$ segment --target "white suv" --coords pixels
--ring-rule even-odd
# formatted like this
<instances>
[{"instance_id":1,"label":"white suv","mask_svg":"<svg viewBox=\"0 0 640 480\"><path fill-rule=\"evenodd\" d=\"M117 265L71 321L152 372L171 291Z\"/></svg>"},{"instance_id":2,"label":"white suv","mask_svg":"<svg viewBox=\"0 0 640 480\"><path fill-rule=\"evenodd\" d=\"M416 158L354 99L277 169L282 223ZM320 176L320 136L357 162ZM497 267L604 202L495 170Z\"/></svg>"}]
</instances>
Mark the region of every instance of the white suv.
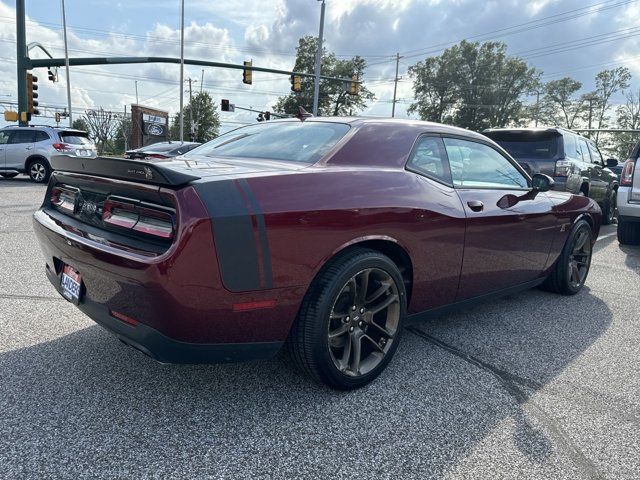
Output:
<instances>
[{"instance_id":1,"label":"white suv","mask_svg":"<svg viewBox=\"0 0 640 480\"><path fill-rule=\"evenodd\" d=\"M631 245L640 245L640 173L637 168L638 160L640 153L640 142L633 149L630 157L624 164L620 178L620 184L618 192L617 201L618 213L619 211L617 234L619 243Z\"/></svg>"},{"instance_id":2,"label":"white suv","mask_svg":"<svg viewBox=\"0 0 640 480\"><path fill-rule=\"evenodd\" d=\"M33 181L39 183L47 183L51 172L50 159L57 154L61 154L91 158L96 158L96 148L86 132L78 130L48 126L30 126L24 127L11 126L0 129L0 176L10 178L22 173L28 174Z\"/></svg>"}]
</instances>

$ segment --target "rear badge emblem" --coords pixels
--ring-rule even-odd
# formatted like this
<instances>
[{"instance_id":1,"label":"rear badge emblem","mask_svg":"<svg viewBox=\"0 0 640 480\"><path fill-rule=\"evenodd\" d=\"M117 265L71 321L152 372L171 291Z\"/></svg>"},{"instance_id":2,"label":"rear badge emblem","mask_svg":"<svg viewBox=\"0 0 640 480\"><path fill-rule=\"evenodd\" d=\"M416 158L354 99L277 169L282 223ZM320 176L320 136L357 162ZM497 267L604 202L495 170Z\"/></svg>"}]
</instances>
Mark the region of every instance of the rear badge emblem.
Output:
<instances>
[{"instance_id":1,"label":"rear badge emblem","mask_svg":"<svg viewBox=\"0 0 640 480\"><path fill-rule=\"evenodd\" d=\"M146 179L150 180L153 178L153 174L152 170L148 167L144 167L144 171L145 177Z\"/></svg>"},{"instance_id":2,"label":"rear badge emblem","mask_svg":"<svg viewBox=\"0 0 640 480\"><path fill-rule=\"evenodd\" d=\"M88 215L86 216L91 216L95 214L97 210L97 206L95 203L86 201L82 203L81 210L81 214Z\"/></svg>"}]
</instances>

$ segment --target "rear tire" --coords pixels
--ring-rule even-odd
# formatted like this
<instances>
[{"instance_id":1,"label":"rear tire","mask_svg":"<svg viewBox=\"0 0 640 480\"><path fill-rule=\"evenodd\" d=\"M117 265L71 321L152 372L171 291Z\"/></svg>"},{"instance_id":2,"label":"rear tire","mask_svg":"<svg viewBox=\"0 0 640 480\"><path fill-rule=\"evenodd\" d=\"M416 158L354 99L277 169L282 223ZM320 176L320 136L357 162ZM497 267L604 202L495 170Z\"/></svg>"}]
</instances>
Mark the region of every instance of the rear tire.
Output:
<instances>
[{"instance_id":1,"label":"rear tire","mask_svg":"<svg viewBox=\"0 0 640 480\"><path fill-rule=\"evenodd\" d=\"M589 272L592 254L592 240L593 234L590 226L586 220L579 220L574 226L556 263L551 273L542 285L545 290L565 295L573 295L579 292L582 288Z\"/></svg>"},{"instance_id":2,"label":"rear tire","mask_svg":"<svg viewBox=\"0 0 640 480\"><path fill-rule=\"evenodd\" d=\"M386 256L376 251L362 248L353 248L335 257L318 275L309 288L286 342L286 352L293 364L315 380L333 388L345 390L359 388L374 380L386 367L398 347L406 310L406 294L403 279L396 265Z\"/></svg>"},{"instance_id":3,"label":"rear tire","mask_svg":"<svg viewBox=\"0 0 640 480\"><path fill-rule=\"evenodd\" d=\"M617 237L620 244L625 245L640 245L640 222L632 222L624 221L618 218L617 233Z\"/></svg>"},{"instance_id":4,"label":"rear tire","mask_svg":"<svg viewBox=\"0 0 640 480\"><path fill-rule=\"evenodd\" d=\"M614 221L616 216L617 193L614 189L610 195L608 199L602 212L603 216L603 220L602 221L603 225L609 225L615 222Z\"/></svg>"},{"instance_id":5,"label":"rear tire","mask_svg":"<svg viewBox=\"0 0 640 480\"><path fill-rule=\"evenodd\" d=\"M1 176L4 178L13 178L17 176L19 174L17 173L0 173L0 177Z\"/></svg>"},{"instance_id":6,"label":"rear tire","mask_svg":"<svg viewBox=\"0 0 640 480\"><path fill-rule=\"evenodd\" d=\"M33 182L38 183L44 183L48 182L51 173L51 169L48 162L45 159L37 158L29 162L28 168L28 172L29 176Z\"/></svg>"}]
</instances>

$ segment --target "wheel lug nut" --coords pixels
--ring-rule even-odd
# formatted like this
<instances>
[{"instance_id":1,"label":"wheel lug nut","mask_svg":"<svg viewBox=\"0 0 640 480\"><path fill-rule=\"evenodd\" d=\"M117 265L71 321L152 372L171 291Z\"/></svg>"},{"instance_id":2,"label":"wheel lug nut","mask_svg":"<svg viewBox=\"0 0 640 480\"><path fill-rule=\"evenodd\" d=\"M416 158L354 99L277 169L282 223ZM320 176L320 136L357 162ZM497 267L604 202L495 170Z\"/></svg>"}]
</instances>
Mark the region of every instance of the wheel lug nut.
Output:
<instances>
[{"instance_id":1,"label":"wheel lug nut","mask_svg":"<svg viewBox=\"0 0 640 480\"><path fill-rule=\"evenodd\" d=\"M354 331L354 327L352 325L349 329L350 332L353 332Z\"/></svg>"},{"instance_id":2,"label":"wheel lug nut","mask_svg":"<svg viewBox=\"0 0 640 480\"><path fill-rule=\"evenodd\" d=\"M356 305L352 306L352 310L355 311L356 310L356 306L354 306Z\"/></svg>"},{"instance_id":3,"label":"wheel lug nut","mask_svg":"<svg viewBox=\"0 0 640 480\"><path fill-rule=\"evenodd\" d=\"M360 326L358 327L362 327L363 326L363 322L361 320L358 325Z\"/></svg>"},{"instance_id":4,"label":"wheel lug nut","mask_svg":"<svg viewBox=\"0 0 640 480\"><path fill-rule=\"evenodd\" d=\"M349 323L350 319L350 317L348 316L344 318L343 321L345 323Z\"/></svg>"},{"instance_id":5,"label":"wheel lug nut","mask_svg":"<svg viewBox=\"0 0 640 480\"><path fill-rule=\"evenodd\" d=\"M364 308L361 308L360 311L360 313L364 313Z\"/></svg>"}]
</instances>

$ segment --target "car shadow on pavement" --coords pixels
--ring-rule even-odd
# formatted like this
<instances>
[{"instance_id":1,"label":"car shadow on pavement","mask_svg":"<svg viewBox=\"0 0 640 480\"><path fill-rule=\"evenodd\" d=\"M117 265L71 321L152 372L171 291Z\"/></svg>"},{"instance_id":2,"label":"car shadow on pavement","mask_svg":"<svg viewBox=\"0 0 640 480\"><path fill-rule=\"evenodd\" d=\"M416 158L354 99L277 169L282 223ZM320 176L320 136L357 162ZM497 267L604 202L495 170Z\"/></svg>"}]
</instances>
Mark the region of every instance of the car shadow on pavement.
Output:
<instances>
[{"instance_id":1,"label":"car shadow on pavement","mask_svg":"<svg viewBox=\"0 0 640 480\"><path fill-rule=\"evenodd\" d=\"M543 472L558 443L554 429L529 403L533 393L551 383L607 329L612 317L606 305L587 290L573 297L561 297L533 290L407 328L397 355L377 382L355 392L336 392L314 384L291 369L281 355L269 361L227 365L161 365L119 342L99 326L91 326L48 342L0 354L0 477L46 476L59 477L97 476L108 477L328 477L406 477L439 478L454 470L485 437L510 432L500 441L510 443Z\"/></svg>"}]
</instances>

